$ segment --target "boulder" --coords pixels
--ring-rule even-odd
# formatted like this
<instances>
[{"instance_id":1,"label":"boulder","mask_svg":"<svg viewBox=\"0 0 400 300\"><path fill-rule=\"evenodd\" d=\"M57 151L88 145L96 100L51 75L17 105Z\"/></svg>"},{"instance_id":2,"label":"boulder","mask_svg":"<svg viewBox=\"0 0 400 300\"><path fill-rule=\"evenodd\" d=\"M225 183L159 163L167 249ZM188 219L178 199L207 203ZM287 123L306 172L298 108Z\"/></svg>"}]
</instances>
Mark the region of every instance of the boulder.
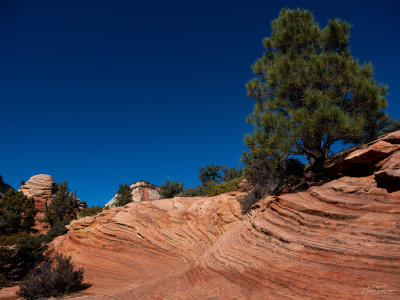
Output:
<instances>
[{"instance_id":1,"label":"boulder","mask_svg":"<svg viewBox=\"0 0 400 300\"><path fill-rule=\"evenodd\" d=\"M387 140L381 140L368 144L362 145L350 152L347 150L329 159L328 160L324 167L326 172L331 175L338 177L346 175L357 176L365 176L370 175L382 165L381 161L400 149L400 145L388 142L388 140L395 140L388 138Z\"/></svg>"},{"instance_id":2,"label":"boulder","mask_svg":"<svg viewBox=\"0 0 400 300\"><path fill-rule=\"evenodd\" d=\"M375 172L375 180L377 181L378 185L382 187L386 187L390 191L395 191L400 190L400 151L394 154L387 159L383 164L379 171Z\"/></svg>"}]
</instances>

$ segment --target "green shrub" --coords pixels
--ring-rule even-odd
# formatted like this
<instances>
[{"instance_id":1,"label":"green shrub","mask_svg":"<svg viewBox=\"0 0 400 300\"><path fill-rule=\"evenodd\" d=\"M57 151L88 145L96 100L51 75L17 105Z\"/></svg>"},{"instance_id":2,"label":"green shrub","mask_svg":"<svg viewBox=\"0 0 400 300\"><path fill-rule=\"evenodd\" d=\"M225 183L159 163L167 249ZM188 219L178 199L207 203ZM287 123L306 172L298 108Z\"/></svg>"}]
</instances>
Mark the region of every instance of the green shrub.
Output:
<instances>
[{"instance_id":1,"label":"green shrub","mask_svg":"<svg viewBox=\"0 0 400 300\"><path fill-rule=\"evenodd\" d=\"M177 195L183 191L184 183L180 183L176 181L173 181L169 179L168 179L159 187L161 188L161 192L162 198L172 198Z\"/></svg>"},{"instance_id":2,"label":"green shrub","mask_svg":"<svg viewBox=\"0 0 400 300\"><path fill-rule=\"evenodd\" d=\"M20 232L28 232L26 233L34 232L33 226L35 225L35 218L37 211L35 208L35 203L33 198L29 198L25 196L22 192L18 192L11 189L3 195L3 196L0 200L0 235L12 235L16 234Z\"/></svg>"},{"instance_id":3,"label":"green shrub","mask_svg":"<svg viewBox=\"0 0 400 300\"><path fill-rule=\"evenodd\" d=\"M5 235L0 237L0 245L5 246L11 246L15 244L19 238L28 236L30 235L26 232L18 232L18 233L11 235Z\"/></svg>"},{"instance_id":4,"label":"green shrub","mask_svg":"<svg viewBox=\"0 0 400 300\"><path fill-rule=\"evenodd\" d=\"M43 240L43 236L26 236L18 239L15 245L15 249L16 251L14 259L16 263L16 267L20 269L22 273L26 272L26 271L35 266L42 261L43 257L43 252L46 246Z\"/></svg>"},{"instance_id":5,"label":"green shrub","mask_svg":"<svg viewBox=\"0 0 400 300\"><path fill-rule=\"evenodd\" d=\"M2 273L0 273L0 289L5 286L5 285L7 281L5 275Z\"/></svg>"},{"instance_id":6,"label":"green shrub","mask_svg":"<svg viewBox=\"0 0 400 300\"><path fill-rule=\"evenodd\" d=\"M69 224L70 222L69 218L64 220L56 222L50 229L44 237L45 242L49 243L50 242L56 237L66 234L68 231L68 230L65 226Z\"/></svg>"},{"instance_id":7,"label":"green shrub","mask_svg":"<svg viewBox=\"0 0 400 300\"><path fill-rule=\"evenodd\" d=\"M55 257L55 263L49 259L39 268L28 273L25 279L21 284L20 289L17 293L20 296L26 299L41 299L47 297L56 297L76 292L88 288L92 284L83 283L83 278L84 272L83 267L74 272L74 266L71 262L71 257L66 257L61 254Z\"/></svg>"},{"instance_id":8,"label":"green shrub","mask_svg":"<svg viewBox=\"0 0 400 300\"><path fill-rule=\"evenodd\" d=\"M279 161L255 157L250 154L244 154L243 159L246 165L245 170L245 176L253 187L252 191L239 201L241 203L243 211L247 211L252 205L263 198L267 194L271 195L280 193L288 182L288 180L297 177L304 177L304 164L299 161L300 160L290 158L288 159L283 159Z\"/></svg>"},{"instance_id":9,"label":"green shrub","mask_svg":"<svg viewBox=\"0 0 400 300\"><path fill-rule=\"evenodd\" d=\"M193 197L200 196L199 193L199 192L197 188L189 187L178 194L175 196L180 197Z\"/></svg>"},{"instance_id":10,"label":"green shrub","mask_svg":"<svg viewBox=\"0 0 400 300\"><path fill-rule=\"evenodd\" d=\"M215 196L224 193L232 191L236 191L237 189L238 184L243 180L243 177L238 177L240 178L235 178L225 182L223 182L217 185L215 184L210 186L211 189L210 190L207 194L207 196Z\"/></svg>"},{"instance_id":11,"label":"green shrub","mask_svg":"<svg viewBox=\"0 0 400 300\"><path fill-rule=\"evenodd\" d=\"M103 207L99 206L93 206L89 208L87 208L82 210L79 215L82 217L91 216L95 215L103 211Z\"/></svg>"}]
</instances>

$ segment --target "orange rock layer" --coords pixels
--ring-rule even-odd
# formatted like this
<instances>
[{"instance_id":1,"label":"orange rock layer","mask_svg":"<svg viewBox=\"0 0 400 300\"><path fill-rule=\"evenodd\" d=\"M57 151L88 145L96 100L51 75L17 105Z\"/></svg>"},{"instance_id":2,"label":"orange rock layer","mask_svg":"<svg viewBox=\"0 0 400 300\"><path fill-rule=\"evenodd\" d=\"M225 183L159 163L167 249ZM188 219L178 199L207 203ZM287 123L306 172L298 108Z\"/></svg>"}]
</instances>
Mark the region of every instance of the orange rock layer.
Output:
<instances>
[{"instance_id":1,"label":"orange rock layer","mask_svg":"<svg viewBox=\"0 0 400 300\"><path fill-rule=\"evenodd\" d=\"M86 217L72 223L67 235L58 238L52 243L51 251L64 253L71 256L76 265L85 269L85 280L92 283L92 287L74 297L85 299L297 299L400 299L400 187L398 179L399 153L396 147L381 143L370 151L375 158L386 160L379 164L364 151L350 157L347 161L360 163L361 156L368 157L363 163L373 164L368 175L361 177L342 177L319 187L314 187L305 192L265 198L246 215L242 215L237 198L244 194L234 192L214 197L178 198L133 203L121 208L112 208L94 217ZM390 190L380 179L390 177ZM386 151L377 155L378 147ZM399 144L390 140L393 146Z\"/></svg>"}]
</instances>

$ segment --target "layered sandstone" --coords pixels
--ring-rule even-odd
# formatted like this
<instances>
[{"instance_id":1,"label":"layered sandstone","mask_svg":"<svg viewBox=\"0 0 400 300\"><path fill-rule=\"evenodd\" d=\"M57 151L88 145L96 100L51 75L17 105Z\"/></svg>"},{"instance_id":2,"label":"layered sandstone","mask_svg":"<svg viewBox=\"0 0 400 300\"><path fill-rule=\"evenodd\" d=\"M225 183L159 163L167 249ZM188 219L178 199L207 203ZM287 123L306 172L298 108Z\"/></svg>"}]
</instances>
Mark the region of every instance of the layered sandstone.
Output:
<instances>
[{"instance_id":1,"label":"layered sandstone","mask_svg":"<svg viewBox=\"0 0 400 300\"><path fill-rule=\"evenodd\" d=\"M297 299L400 299L400 191L392 187L399 187L398 174L400 159L395 138L383 140L391 145L376 142L365 146L362 152L351 153L344 157L354 166L368 164L368 168L363 169L364 175L342 177L304 192L265 198L244 216L237 200L244 193L234 192L213 197L176 198L132 203L120 208L112 208L92 217L87 217L73 222L67 235L57 238L53 243L50 251L70 255L77 266L85 268L85 280L94 284L91 288L74 297L85 299Z\"/></svg>"},{"instance_id":2,"label":"layered sandstone","mask_svg":"<svg viewBox=\"0 0 400 300\"><path fill-rule=\"evenodd\" d=\"M38 211L36 218L36 229L38 229L40 233L45 233L48 228L50 224L41 222L45 217L46 208L50 205L53 198L54 188L54 184L53 177L49 175L43 174L37 174L39 175L32 176L24 185L20 187L19 191L21 191L28 197L33 197L35 201L35 207ZM77 209L80 210L88 207L86 202L76 198L78 203Z\"/></svg>"},{"instance_id":3,"label":"layered sandstone","mask_svg":"<svg viewBox=\"0 0 400 300\"><path fill-rule=\"evenodd\" d=\"M36 220L36 224L35 228L40 232L43 233L47 231L49 227L49 224L39 221L45 219L45 211L48 205L50 205L53 195L53 190L54 186L53 177L49 175L43 174L39 174L31 177L18 191L22 191L27 197L33 197L35 201L35 207L38 211L38 212L35 218Z\"/></svg>"},{"instance_id":4,"label":"layered sandstone","mask_svg":"<svg viewBox=\"0 0 400 300\"><path fill-rule=\"evenodd\" d=\"M40 174L31 177L24 185L20 187L19 191L21 191L28 197L33 197L35 201L35 208L41 212L45 210L47 206L51 203L53 192L54 183L52 176L44 174Z\"/></svg>"},{"instance_id":5,"label":"layered sandstone","mask_svg":"<svg viewBox=\"0 0 400 300\"><path fill-rule=\"evenodd\" d=\"M138 182L131 184L130 187L132 190L131 195L132 193L132 201L135 202L146 201L157 200L161 199L161 195L160 188L147 182L148 181L138 181ZM116 198L117 194L104 206L108 206L111 207L115 206Z\"/></svg>"}]
</instances>

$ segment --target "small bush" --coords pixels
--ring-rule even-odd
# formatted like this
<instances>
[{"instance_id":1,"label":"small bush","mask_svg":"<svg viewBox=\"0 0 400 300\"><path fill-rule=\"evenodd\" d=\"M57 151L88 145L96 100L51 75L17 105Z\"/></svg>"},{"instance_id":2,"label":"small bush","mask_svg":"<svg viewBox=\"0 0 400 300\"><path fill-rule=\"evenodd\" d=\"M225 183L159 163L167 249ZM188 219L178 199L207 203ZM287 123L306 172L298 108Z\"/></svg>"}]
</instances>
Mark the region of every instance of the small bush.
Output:
<instances>
[{"instance_id":1,"label":"small bush","mask_svg":"<svg viewBox=\"0 0 400 300\"><path fill-rule=\"evenodd\" d=\"M26 236L28 237L23 237L17 240L15 247L16 253L14 258L17 263L17 265L21 270L22 273L25 272L36 265L42 261L43 257L43 252L46 247L43 242L43 236Z\"/></svg>"},{"instance_id":2,"label":"small bush","mask_svg":"<svg viewBox=\"0 0 400 300\"><path fill-rule=\"evenodd\" d=\"M172 198L177 195L183 191L184 183L180 183L176 181L173 181L169 179L168 179L159 187L161 188L161 192L162 198Z\"/></svg>"},{"instance_id":3,"label":"small bush","mask_svg":"<svg viewBox=\"0 0 400 300\"><path fill-rule=\"evenodd\" d=\"M74 272L74 266L71 262L71 257L67 257L62 255L55 256L55 265L52 260L47 260L42 266L37 269L30 272L20 286L20 290L16 293L20 296L26 299L39 299L47 297L57 297L79 291L87 288L91 286L91 284L83 283L83 278L84 272L83 267Z\"/></svg>"},{"instance_id":4,"label":"small bush","mask_svg":"<svg viewBox=\"0 0 400 300\"><path fill-rule=\"evenodd\" d=\"M285 185L295 178L304 176L304 165L299 160L290 158L288 159L283 159L278 162L262 158L254 158L248 156L244 158L246 165L245 176L254 188L252 191L239 201L241 204L244 212L248 211L252 205L263 198L267 194L271 195L278 194L284 189Z\"/></svg>"},{"instance_id":5,"label":"small bush","mask_svg":"<svg viewBox=\"0 0 400 300\"><path fill-rule=\"evenodd\" d=\"M199 193L198 189L196 188L189 187L178 194L175 196L180 197L193 197L200 196Z\"/></svg>"},{"instance_id":6,"label":"small bush","mask_svg":"<svg viewBox=\"0 0 400 300\"><path fill-rule=\"evenodd\" d=\"M4 274L0 273L0 288L4 287L7 281L6 280L6 276L5 278Z\"/></svg>"},{"instance_id":7,"label":"small bush","mask_svg":"<svg viewBox=\"0 0 400 300\"><path fill-rule=\"evenodd\" d=\"M23 237L29 236L30 235L26 232L21 232L11 235L5 235L0 237L0 245L3 246L10 246L14 245L17 241L19 239Z\"/></svg>"},{"instance_id":8,"label":"small bush","mask_svg":"<svg viewBox=\"0 0 400 300\"><path fill-rule=\"evenodd\" d=\"M212 184L211 189L207 194L207 196L215 196L220 194L225 193L232 191L236 191L238 185L242 180L244 178L240 177L239 178L235 178L225 182L223 182L217 185L213 185Z\"/></svg>"},{"instance_id":9,"label":"small bush","mask_svg":"<svg viewBox=\"0 0 400 300\"><path fill-rule=\"evenodd\" d=\"M99 206L92 206L92 207L84 209L80 212L80 216L82 217L91 216L95 215L103 211L103 207Z\"/></svg>"},{"instance_id":10,"label":"small bush","mask_svg":"<svg viewBox=\"0 0 400 300\"><path fill-rule=\"evenodd\" d=\"M71 221L68 219L64 219L66 220L58 221L50 228L50 229L44 237L44 239L47 243L51 242L54 238L65 234L69 231L68 230L65 226L69 224Z\"/></svg>"}]
</instances>

